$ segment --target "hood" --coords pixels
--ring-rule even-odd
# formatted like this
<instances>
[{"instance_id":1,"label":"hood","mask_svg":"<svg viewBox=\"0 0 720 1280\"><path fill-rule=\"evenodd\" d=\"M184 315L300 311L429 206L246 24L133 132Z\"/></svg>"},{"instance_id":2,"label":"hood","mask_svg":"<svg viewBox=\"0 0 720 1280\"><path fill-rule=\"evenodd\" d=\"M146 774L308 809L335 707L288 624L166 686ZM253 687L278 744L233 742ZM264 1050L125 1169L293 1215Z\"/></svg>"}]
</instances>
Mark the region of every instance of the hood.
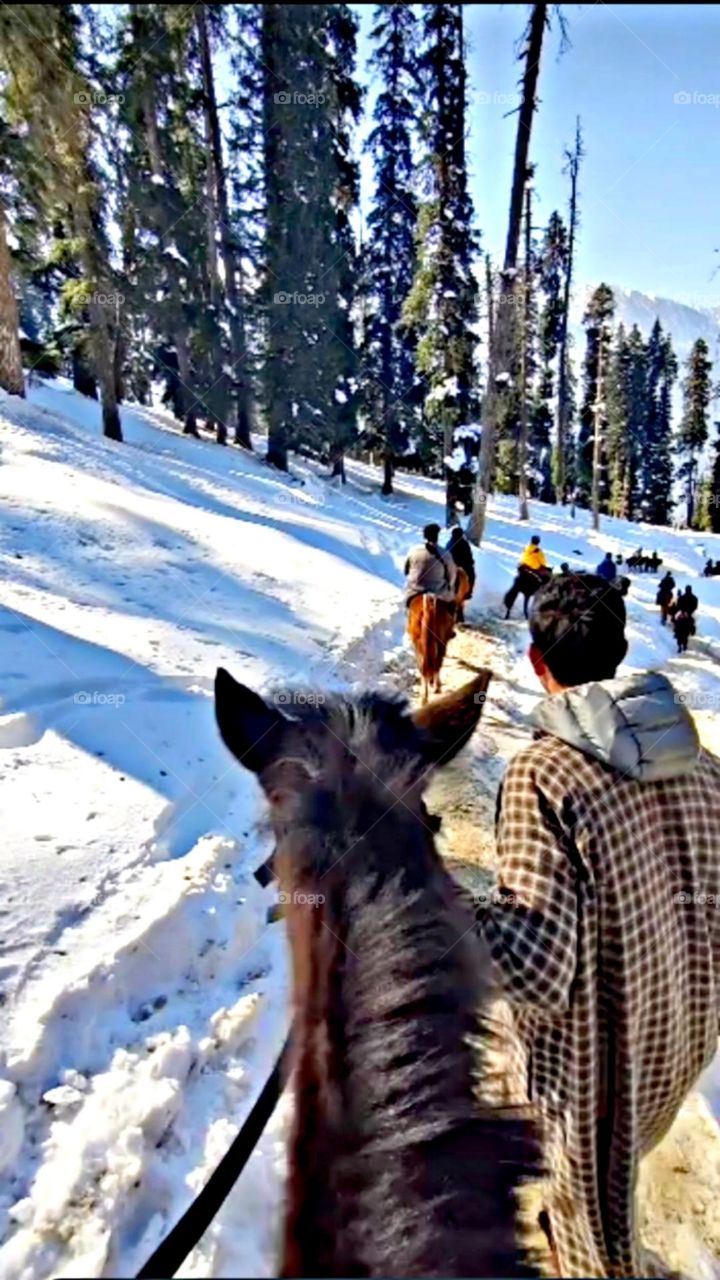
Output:
<instances>
[{"instance_id":1,"label":"hood","mask_svg":"<svg viewBox=\"0 0 720 1280\"><path fill-rule=\"evenodd\" d=\"M582 685L558 694L546 697L533 712L532 721L537 727L602 762L618 772L642 782L651 782L682 776L692 772L698 759L700 745L693 719L666 677L656 671Z\"/></svg>"}]
</instances>

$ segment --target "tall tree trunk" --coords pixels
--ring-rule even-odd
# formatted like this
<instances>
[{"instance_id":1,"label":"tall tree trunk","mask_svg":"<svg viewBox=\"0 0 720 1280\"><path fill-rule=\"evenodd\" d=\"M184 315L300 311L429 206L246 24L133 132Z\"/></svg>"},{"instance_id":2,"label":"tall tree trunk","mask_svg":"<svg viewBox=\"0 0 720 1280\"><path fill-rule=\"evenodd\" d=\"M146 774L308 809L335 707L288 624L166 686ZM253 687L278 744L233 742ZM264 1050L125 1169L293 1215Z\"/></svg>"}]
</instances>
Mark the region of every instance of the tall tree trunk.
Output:
<instances>
[{"instance_id":1,"label":"tall tree trunk","mask_svg":"<svg viewBox=\"0 0 720 1280\"><path fill-rule=\"evenodd\" d=\"M222 155L220 149L219 126L215 98L213 74L207 28L205 5L201 3L194 6L196 26L198 35L203 82L203 112L204 116L207 172L207 192L206 215L208 271L212 304L217 306L220 293L220 284L217 258L216 229L219 223L218 194L219 169L222 169Z\"/></svg>"},{"instance_id":2,"label":"tall tree trunk","mask_svg":"<svg viewBox=\"0 0 720 1280\"><path fill-rule=\"evenodd\" d=\"M529 520L527 493L528 489L527 478L529 418L528 408L531 279L531 188L528 184L525 193L525 253L523 291L523 311L521 361L521 415L518 452L518 474L519 516L521 520Z\"/></svg>"},{"instance_id":3,"label":"tall tree trunk","mask_svg":"<svg viewBox=\"0 0 720 1280\"><path fill-rule=\"evenodd\" d=\"M19 327L17 303L12 281L11 262L7 241L5 211L0 205L0 387L11 394L25 396L25 389L19 335Z\"/></svg>"},{"instance_id":4,"label":"tall tree trunk","mask_svg":"<svg viewBox=\"0 0 720 1280\"><path fill-rule=\"evenodd\" d=\"M392 451L386 446L383 457L383 483L381 491L383 495L387 496L393 494L393 476L394 472Z\"/></svg>"},{"instance_id":5,"label":"tall tree trunk","mask_svg":"<svg viewBox=\"0 0 720 1280\"><path fill-rule=\"evenodd\" d=\"M71 355L73 384L74 390L87 397L98 400L97 381L88 361L84 346L84 337L80 335L73 345Z\"/></svg>"},{"instance_id":6,"label":"tall tree trunk","mask_svg":"<svg viewBox=\"0 0 720 1280\"><path fill-rule=\"evenodd\" d=\"M80 256L84 273L91 287L88 305L90 329L90 344L94 371L98 384L102 409L103 434L110 439L123 441L117 393L114 328L107 311L108 304L98 299L111 292L110 285L106 284L107 274L103 251L99 245L89 205L93 188L87 176L84 183L87 194L80 197L74 210L76 227L81 243Z\"/></svg>"},{"instance_id":7,"label":"tall tree trunk","mask_svg":"<svg viewBox=\"0 0 720 1280\"><path fill-rule=\"evenodd\" d=\"M497 431L503 395L496 382L497 376L506 371L510 362L513 330L512 307L516 290L515 275L522 214L523 192L528 175L528 158L543 37L547 20L547 3L536 3L533 8L528 31L522 101L518 119L513 177L504 264L501 280L501 293L495 325L494 340L490 354L487 385L483 410L483 424L474 507L467 535L477 546L481 543L484 531L487 501L494 482Z\"/></svg>"},{"instance_id":8,"label":"tall tree trunk","mask_svg":"<svg viewBox=\"0 0 720 1280\"><path fill-rule=\"evenodd\" d=\"M693 450L690 457L688 468L688 476L686 494L686 520L688 529L692 529L695 512L695 454Z\"/></svg>"},{"instance_id":9,"label":"tall tree trunk","mask_svg":"<svg viewBox=\"0 0 720 1280\"><path fill-rule=\"evenodd\" d=\"M602 434L601 427L604 403L604 366L605 358L604 354L605 340L604 328L601 321L599 331L596 394L594 414L593 460L591 506L593 530L598 531L600 527L600 473L602 457Z\"/></svg>"},{"instance_id":10,"label":"tall tree trunk","mask_svg":"<svg viewBox=\"0 0 720 1280\"><path fill-rule=\"evenodd\" d=\"M104 305L91 298L88 308L90 317L93 360L99 388L102 410L103 435L118 442L123 440L117 396L114 343L107 320Z\"/></svg>"},{"instance_id":11,"label":"tall tree trunk","mask_svg":"<svg viewBox=\"0 0 720 1280\"><path fill-rule=\"evenodd\" d=\"M239 285L240 261L236 236L231 228L222 142L204 4L195 6L203 72L206 125L209 143L209 169L212 175L209 209L212 220L212 259L217 276L215 245L216 227L220 232L220 246L225 280L224 284L229 316L230 348L237 407L234 434L235 442L251 450L251 412L247 371L245 367L243 302Z\"/></svg>"},{"instance_id":12,"label":"tall tree trunk","mask_svg":"<svg viewBox=\"0 0 720 1280\"><path fill-rule=\"evenodd\" d=\"M488 320L488 356L492 349L494 340L494 306L492 272L490 255L488 253L485 258L485 275L487 306Z\"/></svg>"},{"instance_id":13,"label":"tall tree trunk","mask_svg":"<svg viewBox=\"0 0 720 1280\"><path fill-rule=\"evenodd\" d=\"M567 501L566 457L569 428L569 353L568 349L569 315L574 259L574 250L577 227L577 185L580 160L582 156L582 143L579 118L576 123L575 147L573 153L567 153L571 184L569 211L568 252L564 287L559 348L557 418L557 446L556 489L562 505Z\"/></svg>"},{"instance_id":14,"label":"tall tree trunk","mask_svg":"<svg viewBox=\"0 0 720 1280\"><path fill-rule=\"evenodd\" d=\"M178 384L177 389L178 415L183 422L183 433L198 437L195 407L191 402L191 392L190 388L191 370L187 336L185 328L178 328L174 335L174 341L178 362Z\"/></svg>"}]
</instances>

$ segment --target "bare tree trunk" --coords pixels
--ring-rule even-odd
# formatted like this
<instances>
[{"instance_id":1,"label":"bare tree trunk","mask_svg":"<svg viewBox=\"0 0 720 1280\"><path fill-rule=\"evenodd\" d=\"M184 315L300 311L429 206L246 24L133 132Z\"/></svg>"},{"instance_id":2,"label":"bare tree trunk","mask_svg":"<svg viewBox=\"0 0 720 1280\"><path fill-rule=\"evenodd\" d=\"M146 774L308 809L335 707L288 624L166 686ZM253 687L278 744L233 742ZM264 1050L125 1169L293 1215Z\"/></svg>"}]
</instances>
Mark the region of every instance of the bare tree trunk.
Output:
<instances>
[{"instance_id":1,"label":"bare tree trunk","mask_svg":"<svg viewBox=\"0 0 720 1280\"><path fill-rule=\"evenodd\" d=\"M603 413L604 355L604 329L601 321L599 332L598 345L597 384L594 416L593 463L591 501L593 530L598 531L600 527L600 473L602 454L602 440L601 425Z\"/></svg>"},{"instance_id":2,"label":"bare tree trunk","mask_svg":"<svg viewBox=\"0 0 720 1280\"><path fill-rule=\"evenodd\" d=\"M86 194L79 198L74 210L75 228L81 243L80 256L84 274L91 287L88 303L88 313L90 325L90 346L94 371L98 384L102 409L103 434L110 439L123 441L117 394L114 323L109 319L107 302L99 300L112 291L107 281L108 273L103 251L97 240L97 232L93 224L92 201L96 193L88 175L83 175Z\"/></svg>"},{"instance_id":3,"label":"bare tree trunk","mask_svg":"<svg viewBox=\"0 0 720 1280\"><path fill-rule=\"evenodd\" d=\"M485 263L485 275L488 321L488 355L492 349L494 338L494 306L492 272L490 255L486 254Z\"/></svg>"},{"instance_id":4,"label":"bare tree trunk","mask_svg":"<svg viewBox=\"0 0 720 1280\"><path fill-rule=\"evenodd\" d=\"M383 495L387 496L393 494L393 476L394 472L392 452L386 448L383 459L383 467L384 477L381 491Z\"/></svg>"},{"instance_id":5,"label":"bare tree trunk","mask_svg":"<svg viewBox=\"0 0 720 1280\"><path fill-rule=\"evenodd\" d=\"M12 281L11 262L7 241L5 211L0 205L0 386L8 393L25 397L25 389L19 335L19 327L17 303Z\"/></svg>"},{"instance_id":6,"label":"bare tree trunk","mask_svg":"<svg viewBox=\"0 0 720 1280\"><path fill-rule=\"evenodd\" d=\"M203 82L203 107L207 164L207 194L206 215L208 271L210 281L211 301L217 306L220 292L220 284L217 259L216 230L219 221L218 198L218 168L222 166L222 156L217 154L219 147L219 127L215 100L213 76L204 3L194 6L199 43Z\"/></svg>"},{"instance_id":7,"label":"bare tree trunk","mask_svg":"<svg viewBox=\"0 0 720 1280\"><path fill-rule=\"evenodd\" d=\"M578 219L577 208L577 185L580 159L583 153L579 118L576 124L575 148L572 153L566 152L571 182L571 190L569 208L568 253L564 290L559 347L558 395L557 414L557 444L556 491L559 495L561 504L565 504L567 500L566 454L569 425L569 388L568 351L569 315L574 257L574 250Z\"/></svg>"},{"instance_id":8,"label":"bare tree trunk","mask_svg":"<svg viewBox=\"0 0 720 1280\"><path fill-rule=\"evenodd\" d=\"M511 356L512 313L515 291L515 275L522 214L523 192L528 175L528 158L533 116L536 106L536 94L543 37L547 21L547 3L535 3L528 30L522 101L518 119L513 178L504 265L501 277L501 293L495 325L494 340L490 353L476 489L473 512L468 530L468 537L479 546L484 532L487 501L494 481L497 429L503 395L496 382L498 374L506 371Z\"/></svg>"},{"instance_id":9,"label":"bare tree trunk","mask_svg":"<svg viewBox=\"0 0 720 1280\"><path fill-rule=\"evenodd\" d=\"M523 294L523 312L521 358L521 417L518 450L518 472L519 518L524 521L529 519L527 486L528 441L529 427L528 402L528 389L530 329L531 273L531 210L532 188L528 185L525 192L525 252Z\"/></svg>"},{"instance_id":10,"label":"bare tree trunk","mask_svg":"<svg viewBox=\"0 0 720 1280\"><path fill-rule=\"evenodd\" d=\"M237 404L234 439L237 443L251 450L251 412L247 370L245 366L244 325L241 290L238 284L240 261L236 236L231 228L225 169L223 160L222 141L204 5L195 6L203 70L206 124L208 134L212 193L209 202L209 213L212 224L212 260L217 275L215 243L216 227L220 232L220 246L225 280L224 284L229 320L231 359Z\"/></svg>"}]
</instances>

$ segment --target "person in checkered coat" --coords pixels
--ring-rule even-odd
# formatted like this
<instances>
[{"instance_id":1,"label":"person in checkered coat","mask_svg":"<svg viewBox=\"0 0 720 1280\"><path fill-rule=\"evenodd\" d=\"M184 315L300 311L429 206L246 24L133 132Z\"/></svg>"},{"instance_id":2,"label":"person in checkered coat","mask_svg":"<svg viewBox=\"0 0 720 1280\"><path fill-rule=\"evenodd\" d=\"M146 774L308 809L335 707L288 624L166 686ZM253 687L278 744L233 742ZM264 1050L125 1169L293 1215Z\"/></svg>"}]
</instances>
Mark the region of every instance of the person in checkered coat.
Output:
<instances>
[{"instance_id":1,"label":"person in checkered coat","mask_svg":"<svg viewBox=\"0 0 720 1280\"><path fill-rule=\"evenodd\" d=\"M688 1092L717 1049L720 1006L720 762L700 748L692 718L664 674L644 673L615 678L626 652L624 603L621 594L595 575L558 575L538 591L530 621L532 665L548 695L534 713L537 737L510 762L498 801L499 882L479 914L479 926L490 944L492 962L509 1005L513 1029L510 1080L517 1101L530 1101L542 1125L547 1172L541 1217L562 1277L624 1277L663 1274L662 1266L639 1248L634 1200L639 1159L666 1134Z\"/></svg>"}]
</instances>

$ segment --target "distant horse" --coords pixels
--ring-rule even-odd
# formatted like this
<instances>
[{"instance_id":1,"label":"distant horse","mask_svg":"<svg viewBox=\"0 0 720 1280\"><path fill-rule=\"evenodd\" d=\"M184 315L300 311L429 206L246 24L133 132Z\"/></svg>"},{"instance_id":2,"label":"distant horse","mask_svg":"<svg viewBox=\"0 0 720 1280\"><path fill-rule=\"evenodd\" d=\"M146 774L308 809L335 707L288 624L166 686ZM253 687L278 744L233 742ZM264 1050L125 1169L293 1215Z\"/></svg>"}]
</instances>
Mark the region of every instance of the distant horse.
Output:
<instances>
[{"instance_id":1,"label":"distant horse","mask_svg":"<svg viewBox=\"0 0 720 1280\"><path fill-rule=\"evenodd\" d=\"M292 720L220 669L215 686L216 714L223 741L242 764L257 775L268 799L276 846L275 865L283 891L293 970L294 1115L290 1143L281 1277L520 1277L540 1274L518 1223L518 1192L524 1182L539 1175L540 1155L533 1126L523 1110L504 1105L488 1090L494 1056L501 1045L499 1025L492 1019L489 953L474 928L469 904L439 858L423 795L431 770L451 759L474 732L490 678L487 669L461 689L410 715L403 702L372 694L299 706Z\"/></svg>"},{"instance_id":2,"label":"distant horse","mask_svg":"<svg viewBox=\"0 0 720 1280\"><path fill-rule=\"evenodd\" d=\"M413 597L408 607L408 619L407 630L415 650L418 668L422 679L422 702L427 703L431 689L438 693L441 689L440 675L449 640L454 636L454 627L460 609L469 596L470 588L468 576L462 568L456 568L455 600L451 603L429 592L422 593Z\"/></svg>"},{"instance_id":3,"label":"distant horse","mask_svg":"<svg viewBox=\"0 0 720 1280\"><path fill-rule=\"evenodd\" d=\"M514 604L519 594L523 595L523 603L524 617L528 618L528 602L537 591L551 576L550 569L535 571L523 566L518 568L518 572L511 586L504 596L503 601L506 611L505 618L509 618Z\"/></svg>"}]
</instances>

